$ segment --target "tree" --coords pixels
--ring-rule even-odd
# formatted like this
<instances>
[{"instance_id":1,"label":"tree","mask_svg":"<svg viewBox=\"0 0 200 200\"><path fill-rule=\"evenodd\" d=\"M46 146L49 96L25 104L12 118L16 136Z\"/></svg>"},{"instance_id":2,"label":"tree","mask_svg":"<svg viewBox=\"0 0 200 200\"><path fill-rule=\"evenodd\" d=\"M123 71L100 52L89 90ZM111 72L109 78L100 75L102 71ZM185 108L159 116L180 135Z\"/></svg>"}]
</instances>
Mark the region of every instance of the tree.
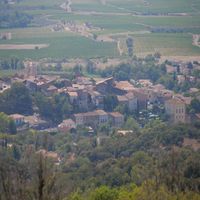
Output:
<instances>
[{"instance_id":1,"label":"tree","mask_svg":"<svg viewBox=\"0 0 200 200\"><path fill-rule=\"evenodd\" d=\"M12 154L14 159L19 160L20 160L21 156L20 151L17 145L13 145L12 148Z\"/></svg>"},{"instance_id":2,"label":"tree","mask_svg":"<svg viewBox=\"0 0 200 200\"><path fill-rule=\"evenodd\" d=\"M76 192L72 194L69 199L72 200L83 200L83 199L79 193L77 192ZM67 200L67 199L66 198L66 200Z\"/></svg>"},{"instance_id":3,"label":"tree","mask_svg":"<svg viewBox=\"0 0 200 200\"><path fill-rule=\"evenodd\" d=\"M199 113L200 111L200 101L199 100L195 98L195 99L192 100L190 105L190 109L193 109L195 113Z\"/></svg>"},{"instance_id":4,"label":"tree","mask_svg":"<svg viewBox=\"0 0 200 200\"><path fill-rule=\"evenodd\" d=\"M101 187L95 190L91 195L90 200L116 200L118 195L118 193L115 189L111 189L106 186L101 186Z\"/></svg>"},{"instance_id":5,"label":"tree","mask_svg":"<svg viewBox=\"0 0 200 200\"><path fill-rule=\"evenodd\" d=\"M129 37L130 38L127 38L126 42L128 50L128 53L131 58L133 55L133 38Z\"/></svg>"},{"instance_id":6,"label":"tree","mask_svg":"<svg viewBox=\"0 0 200 200\"><path fill-rule=\"evenodd\" d=\"M115 95L108 95L104 97L104 109L109 112L113 111L116 107L118 104L117 96Z\"/></svg>"},{"instance_id":7,"label":"tree","mask_svg":"<svg viewBox=\"0 0 200 200\"><path fill-rule=\"evenodd\" d=\"M61 71L62 69L62 64L59 62L58 62L55 67L56 71Z\"/></svg>"},{"instance_id":8,"label":"tree","mask_svg":"<svg viewBox=\"0 0 200 200\"><path fill-rule=\"evenodd\" d=\"M83 72L83 67L80 65L76 65L73 69L74 75L77 76L81 76Z\"/></svg>"},{"instance_id":9,"label":"tree","mask_svg":"<svg viewBox=\"0 0 200 200\"><path fill-rule=\"evenodd\" d=\"M70 113L71 115L72 110L72 106L71 106L67 97L62 95L54 95L53 97L49 97L51 98L45 96L41 93L37 93L34 97L35 102L38 108L41 115L42 116L47 119L51 120L53 122L59 122L63 120L63 118L69 116Z\"/></svg>"},{"instance_id":10,"label":"tree","mask_svg":"<svg viewBox=\"0 0 200 200\"><path fill-rule=\"evenodd\" d=\"M22 83L14 83L11 87L11 88L5 91L3 92L5 93L0 94L0 111L4 112L7 114L16 114L14 113L29 115L27 114L32 114L33 110L32 109L32 100L28 90Z\"/></svg>"},{"instance_id":11,"label":"tree","mask_svg":"<svg viewBox=\"0 0 200 200\"><path fill-rule=\"evenodd\" d=\"M94 74L96 69L95 65L92 61L88 60L88 62L86 66L86 69L89 74Z\"/></svg>"},{"instance_id":12,"label":"tree","mask_svg":"<svg viewBox=\"0 0 200 200\"><path fill-rule=\"evenodd\" d=\"M0 132L3 133L8 133L15 134L16 132L16 127L14 121L8 116L4 113L0 113Z\"/></svg>"},{"instance_id":13,"label":"tree","mask_svg":"<svg viewBox=\"0 0 200 200\"><path fill-rule=\"evenodd\" d=\"M131 118L133 117L128 117L128 118L125 123L124 125L124 129L128 130L139 131L139 126L135 119Z\"/></svg>"}]
</instances>

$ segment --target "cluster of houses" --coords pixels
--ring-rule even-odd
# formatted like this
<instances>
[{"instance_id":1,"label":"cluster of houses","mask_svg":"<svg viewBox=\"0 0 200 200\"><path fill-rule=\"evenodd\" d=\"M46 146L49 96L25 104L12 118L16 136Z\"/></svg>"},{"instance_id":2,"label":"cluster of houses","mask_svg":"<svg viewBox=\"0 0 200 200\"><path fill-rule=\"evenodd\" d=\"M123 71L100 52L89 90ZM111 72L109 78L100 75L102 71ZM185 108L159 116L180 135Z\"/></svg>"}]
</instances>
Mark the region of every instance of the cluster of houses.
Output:
<instances>
[{"instance_id":1,"label":"cluster of houses","mask_svg":"<svg viewBox=\"0 0 200 200\"><path fill-rule=\"evenodd\" d=\"M92 37L93 39L93 35L92 31L98 31L102 30L102 28L96 27L91 24L92 23L87 22L79 24L78 24L73 21L68 21L66 22L61 22L57 24L52 27L52 31L68 31L72 32L77 33L85 37Z\"/></svg>"},{"instance_id":2,"label":"cluster of houses","mask_svg":"<svg viewBox=\"0 0 200 200\"><path fill-rule=\"evenodd\" d=\"M154 85L150 80L143 79L136 81L133 80L129 81L117 81L112 77L103 79L97 78L90 78L82 76L79 76L72 81L55 76L40 76L35 73L35 65L32 63L29 68L28 76L25 76L12 78L12 82L23 82L28 89L33 92L40 91L46 96L50 97L56 94L66 95L69 99L69 103L76 109L71 116L70 119L65 119L57 128L61 131L67 131L72 129L76 129L77 126L83 125L95 128L103 124L108 123L112 126L118 128L122 127L124 123L124 115L118 112L106 112L104 109L105 97L109 95L113 95L117 98L118 106L126 106L130 112L136 112L147 109L147 105L157 103L164 105L166 113L169 117L170 122L175 123L183 122L184 123L190 122L190 119L187 114L186 107L191 103L192 97L186 97L180 94L176 94L172 91L167 89L161 84ZM24 123L28 123L30 128L44 129L48 126L48 122L40 118L40 116L36 114L33 116L21 116L17 114L11 116L15 121L18 126ZM171 66L167 65L167 71L170 73L178 68L184 71L184 67L174 65ZM1 81L0 84L0 89L5 90L4 85L9 86ZM57 88L55 82L59 82L62 87ZM187 68L192 68L188 65L183 65ZM198 92L200 89L191 88ZM171 70L173 66L173 70L169 71L169 67Z\"/></svg>"},{"instance_id":3,"label":"cluster of houses","mask_svg":"<svg viewBox=\"0 0 200 200\"><path fill-rule=\"evenodd\" d=\"M166 65L166 70L168 74L176 74L176 77L175 77L178 82L178 84L182 84L186 81L190 82L191 83L200 82L200 80L194 76L194 70L200 70L200 66L198 62L186 62L188 63L182 62L176 62L174 61L167 64Z\"/></svg>"}]
</instances>

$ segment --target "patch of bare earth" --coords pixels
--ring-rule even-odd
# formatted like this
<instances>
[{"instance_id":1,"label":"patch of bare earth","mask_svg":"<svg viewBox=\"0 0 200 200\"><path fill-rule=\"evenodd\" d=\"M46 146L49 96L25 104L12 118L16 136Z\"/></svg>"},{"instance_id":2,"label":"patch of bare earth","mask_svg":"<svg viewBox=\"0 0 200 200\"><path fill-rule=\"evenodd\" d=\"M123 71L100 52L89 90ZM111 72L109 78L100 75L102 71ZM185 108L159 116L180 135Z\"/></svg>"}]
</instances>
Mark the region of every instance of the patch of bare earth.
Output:
<instances>
[{"instance_id":1,"label":"patch of bare earth","mask_svg":"<svg viewBox=\"0 0 200 200\"><path fill-rule=\"evenodd\" d=\"M183 144L181 144L185 147L190 147L195 151L199 150L200 148L200 142L196 139L194 139L184 138Z\"/></svg>"},{"instance_id":2,"label":"patch of bare earth","mask_svg":"<svg viewBox=\"0 0 200 200\"><path fill-rule=\"evenodd\" d=\"M46 48L50 45L46 44L0 44L0 50L28 50L39 49Z\"/></svg>"}]
</instances>

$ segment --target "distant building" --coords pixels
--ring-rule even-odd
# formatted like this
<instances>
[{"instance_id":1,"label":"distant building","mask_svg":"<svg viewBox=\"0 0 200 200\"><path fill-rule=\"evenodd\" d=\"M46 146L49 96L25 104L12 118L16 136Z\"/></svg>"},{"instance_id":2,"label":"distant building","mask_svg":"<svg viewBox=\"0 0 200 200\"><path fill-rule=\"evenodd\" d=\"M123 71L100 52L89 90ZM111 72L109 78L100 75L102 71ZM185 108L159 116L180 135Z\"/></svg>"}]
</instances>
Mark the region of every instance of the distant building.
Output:
<instances>
[{"instance_id":1,"label":"distant building","mask_svg":"<svg viewBox=\"0 0 200 200\"><path fill-rule=\"evenodd\" d=\"M130 92L133 92L135 88L132 84L127 81L118 81L120 82L115 81L114 87L113 91L118 95L123 95Z\"/></svg>"},{"instance_id":2,"label":"distant building","mask_svg":"<svg viewBox=\"0 0 200 200\"><path fill-rule=\"evenodd\" d=\"M141 92L142 90L145 95L146 95L148 102L153 103L157 102L158 100L159 93L157 92L152 88L151 88L143 87L145 88L141 88Z\"/></svg>"},{"instance_id":3,"label":"distant building","mask_svg":"<svg viewBox=\"0 0 200 200\"><path fill-rule=\"evenodd\" d=\"M113 77L112 77L96 82L96 91L97 91L102 94L107 94L111 92L113 87L114 81Z\"/></svg>"},{"instance_id":4,"label":"distant building","mask_svg":"<svg viewBox=\"0 0 200 200\"><path fill-rule=\"evenodd\" d=\"M103 109L104 105L104 95L100 94L99 92L95 91L91 90L93 91L89 91L90 96L91 98L91 102L94 108L99 109Z\"/></svg>"},{"instance_id":5,"label":"distant building","mask_svg":"<svg viewBox=\"0 0 200 200\"><path fill-rule=\"evenodd\" d=\"M78 97L78 93L77 92L73 92L72 90L72 92L70 91L66 93L68 94L70 103L73 104L77 103Z\"/></svg>"},{"instance_id":6,"label":"distant building","mask_svg":"<svg viewBox=\"0 0 200 200\"><path fill-rule=\"evenodd\" d=\"M24 118L25 122L28 126L28 128L39 130L43 130L49 128L51 124L51 123L48 122L40 118L40 117L36 115L32 115L30 116L25 116Z\"/></svg>"},{"instance_id":7,"label":"distant building","mask_svg":"<svg viewBox=\"0 0 200 200\"><path fill-rule=\"evenodd\" d=\"M153 82L152 84L151 80L147 79L142 79L138 80L138 83L143 87L148 87L153 86Z\"/></svg>"},{"instance_id":8,"label":"distant building","mask_svg":"<svg viewBox=\"0 0 200 200\"><path fill-rule=\"evenodd\" d=\"M73 118L75 121L76 125L87 125L93 127L97 127L97 126L108 122L108 115L105 111L101 110L95 110L95 111L83 113L74 114Z\"/></svg>"},{"instance_id":9,"label":"distant building","mask_svg":"<svg viewBox=\"0 0 200 200\"><path fill-rule=\"evenodd\" d=\"M76 125L74 121L71 119L66 119L68 120L64 120L61 124L58 125L58 130L61 132L67 132L73 129L76 129Z\"/></svg>"},{"instance_id":10,"label":"distant building","mask_svg":"<svg viewBox=\"0 0 200 200\"><path fill-rule=\"evenodd\" d=\"M16 126L20 126L24 124L25 122L25 117L23 115L17 114L13 114L9 116L14 120L12 121L14 121Z\"/></svg>"},{"instance_id":11,"label":"distant building","mask_svg":"<svg viewBox=\"0 0 200 200\"><path fill-rule=\"evenodd\" d=\"M124 123L124 116L118 112L112 112L107 114L109 114L109 119L110 119L113 126L116 127L121 127Z\"/></svg>"},{"instance_id":12,"label":"distant building","mask_svg":"<svg viewBox=\"0 0 200 200\"><path fill-rule=\"evenodd\" d=\"M111 122L111 125L115 127L120 127L123 125L124 121L124 116L118 112L112 112L108 113L102 110L95 110L95 111L83 113L74 114L73 118L77 126L78 125L85 125L90 126L95 128L100 125L109 122Z\"/></svg>"},{"instance_id":13,"label":"distant building","mask_svg":"<svg viewBox=\"0 0 200 200\"><path fill-rule=\"evenodd\" d=\"M148 96L144 93L143 88L135 88L134 90L134 94L136 97L138 101L138 110L146 109L147 107Z\"/></svg>"},{"instance_id":14,"label":"distant building","mask_svg":"<svg viewBox=\"0 0 200 200\"><path fill-rule=\"evenodd\" d=\"M132 111L136 111L138 108L138 100L136 96L135 96L133 92L130 92L126 94L121 96L117 96L117 98L120 106L121 105L126 105L128 109L132 112Z\"/></svg>"},{"instance_id":15,"label":"distant building","mask_svg":"<svg viewBox=\"0 0 200 200\"><path fill-rule=\"evenodd\" d=\"M165 106L166 114L168 114L170 118L170 121L175 124L180 122L185 123L186 121L186 105L184 101L180 99L176 98L171 98L173 99L168 100L165 102Z\"/></svg>"},{"instance_id":16,"label":"distant building","mask_svg":"<svg viewBox=\"0 0 200 200\"><path fill-rule=\"evenodd\" d=\"M51 91L52 89L51 85L56 81L57 77L49 76L45 76L35 77L33 76L28 78L23 81L27 88L31 91L47 91L49 87L50 91Z\"/></svg>"}]
</instances>

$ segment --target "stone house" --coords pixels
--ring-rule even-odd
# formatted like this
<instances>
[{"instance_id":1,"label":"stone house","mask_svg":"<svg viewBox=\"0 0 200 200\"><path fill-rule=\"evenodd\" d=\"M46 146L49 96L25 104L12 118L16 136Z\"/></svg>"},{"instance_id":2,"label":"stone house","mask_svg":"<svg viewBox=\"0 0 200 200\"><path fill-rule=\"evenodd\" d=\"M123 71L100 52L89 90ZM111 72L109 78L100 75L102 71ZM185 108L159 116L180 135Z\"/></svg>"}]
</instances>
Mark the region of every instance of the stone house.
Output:
<instances>
[{"instance_id":1,"label":"stone house","mask_svg":"<svg viewBox=\"0 0 200 200\"><path fill-rule=\"evenodd\" d=\"M72 104L76 104L78 99L78 93L74 91L71 92L70 90L68 93L67 91L67 94L69 98L70 103Z\"/></svg>"},{"instance_id":2,"label":"stone house","mask_svg":"<svg viewBox=\"0 0 200 200\"><path fill-rule=\"evenodd\" d=\"M76 129L76 125L74 121L71 119L66 119L68 120L63 120L63 122L62 123L58 125L58 130L61 132L67 132L73 129Z\"/></svg>"},{"instance_id":3,"label":"stone house","mask_svg":"<svg viewBox=\"0 0 200 200\"><path fill-rule=\"evenodd\" d=\"M89 111L92 103L92 100L90 95L87 90L80 90L78 91L77 92L78 96L77 100L77 104L80 111L85 112L85 111Z\"/></svg>"},{"instance_id":4,"label":"stone house","mask_svg":"<svg viewBox=\"0 0 200 200\"><path fill-rule=\"evenodd\" d=\"M108 115L105 111L101 110L95 110L95 111L83 113L74 114L73 116L74 122L75 120L76 125L88 125L86 126L96 127L100 125L108 122Z\"/></svg>"},{"instance_id":5,"label":"stone house","mask_svg":"<svg viewBox=\"0 0 200 200\"><path fill-rule=\"evenodd\" d=\"M111 119L112 126L117 127L119 128L120 126L121 128L124 123L124 116L118 112L111 112L109 113L108 113L110 121Z\"/></svg>"},{"instance_id":6,"label":"stone house","mask_svg":"<svg viewBox=\"0 0 200 200\"><path fill-rule=\"evenodd\" d=\"M131 112L134 111L136 111L138 108L138 100L136 96L135 96L133 92L130 92L122 96L117 96L117 98L120 106L121 105L126 105Z\"/></svg>"},{"instance_id":7,"label":"stone house","mask_svg":"<svg viewBox=\"0 0 200 200\"><path fill-rule=\"evenodd\" d=\"M148 96L143 92L143 88L135 88L134 90L134 94L137 99L138 103L138 110L142 110L147 108Z\"/></svg>"},{"instance_id":8,"label":"stone house","mask_svg":"<svg viewBox=\"0 0 200 200\"><path fill-rule=\"evenodd\" d=\"M96 91L92 91L94 90L90 91L89 92L89 93L91 97L92 108L97 109L103 109L104 105L104 95L103 95L100 93Z\"/></svg>"},{"instance_id":9,"label":"stone house","mask_svg":"<svg viewBox=\"0 0 200 200\"><path fill-rule=\"evenodd\" d=\"M132 84L127 81L115 81L114 88L113 87L113 92L117 95L124 95L130 92L133 92L135 88Z\"/></svg>"},{"instance_id":10,"label":"stone house","mask_svg":"<svg viewBox=\"0 0 200 200\"><path fill-rule=\"evenodd\" d=\"M165 104L165 110L167 115L168 113L171 122L176 124L180 122L185 123L187 119L186 118L186 104L181 99L177 98L173 98L171 99L166 101Z\"/></svg>"}]
</instances>

